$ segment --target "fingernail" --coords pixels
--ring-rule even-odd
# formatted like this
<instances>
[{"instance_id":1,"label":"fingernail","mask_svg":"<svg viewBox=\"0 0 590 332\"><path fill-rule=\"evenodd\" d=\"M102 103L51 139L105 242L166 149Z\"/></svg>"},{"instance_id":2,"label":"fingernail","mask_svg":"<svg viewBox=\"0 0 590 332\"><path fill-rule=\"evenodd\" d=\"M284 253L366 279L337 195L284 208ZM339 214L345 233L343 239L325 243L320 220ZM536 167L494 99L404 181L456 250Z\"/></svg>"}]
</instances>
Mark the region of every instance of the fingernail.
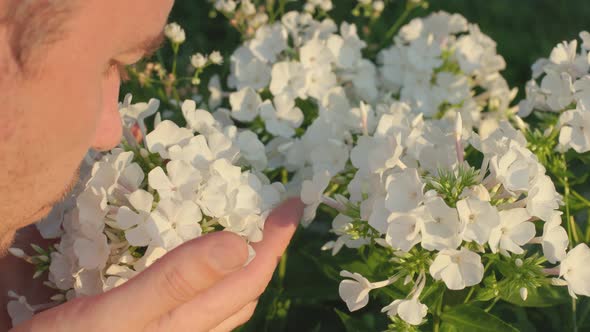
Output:
<instances>
[{"instance_id":1,"label":"fingernail","mask_svg":"<svg viewBox=\"0 0 590 332\"><path fill-rule=\"evenodd\" d=\"M279 224L287 225L294 224L298 224L302 217L303 213L304 205L299 198L290 198L279 205L273 213L274 214L273 219Z\"/></svg>"},{"instance_id":2,"label":"fingernail","mask_svg":"<svg viewBox=\"0 0 590 332\"><path fill-rule=\"evenodd\" d=\"M235 271L243 267L248 257L247 250L247 246L244 240L234 235L231 240L227 239L227 240L224 239L212 245L209 251L209 259L211 266L220 271L226 273Z\"/></svg>"}]
</instances>

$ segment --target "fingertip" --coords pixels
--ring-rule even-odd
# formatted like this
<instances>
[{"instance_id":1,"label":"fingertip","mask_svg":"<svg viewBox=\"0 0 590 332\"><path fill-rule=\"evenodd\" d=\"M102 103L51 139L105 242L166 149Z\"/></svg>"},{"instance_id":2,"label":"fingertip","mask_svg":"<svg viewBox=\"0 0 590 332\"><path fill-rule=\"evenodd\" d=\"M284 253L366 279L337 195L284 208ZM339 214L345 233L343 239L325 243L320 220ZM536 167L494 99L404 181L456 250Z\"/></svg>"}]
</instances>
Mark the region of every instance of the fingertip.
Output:
<instances>
[{"instance_id":1,"label":"fingertip","mask_svg":"<svg viewBox=\"0 0 590 332\"><path fill-rule=\"evenodd\" d=\"M206 236L208 241L212 241L208 251L209 261L211 265L223 272L232 272L242 268L248 259L249 253L247 242L240 236L234 233L225 231L207 235Z\"/></svg>"},{"instance_id":2,"label":"fingertip","mask_svg":"<svg viewBox=\"0 0 590 332\"><path fill-rule=\"evenodd\" d=\"M286 200L278 207L274 210L269 217L269 221L277 225L286 225L284 226L293 225L298 225L302 217L304 208L305 207L302 201L297 197L293 197Z\"/></svg>"}]
</instances>

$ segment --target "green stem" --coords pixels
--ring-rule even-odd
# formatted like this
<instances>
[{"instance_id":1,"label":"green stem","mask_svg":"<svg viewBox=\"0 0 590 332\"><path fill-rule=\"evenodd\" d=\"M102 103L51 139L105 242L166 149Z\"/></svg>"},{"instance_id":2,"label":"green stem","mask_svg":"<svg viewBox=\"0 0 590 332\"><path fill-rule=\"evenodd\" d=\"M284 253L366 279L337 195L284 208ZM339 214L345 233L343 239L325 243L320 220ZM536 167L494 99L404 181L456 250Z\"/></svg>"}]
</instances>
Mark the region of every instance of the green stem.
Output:
<instances>
[{"instance_id":1,"label":"green stem","mask_svg":"<svg viewBox=\"0 0 590 332\"><path fill-rule=\"evenodd\" d=\"M483 311L488 312L495 306L495 305L499 300L501 298L497 297L496 297L492 303Z\"/></svg>"},{"instance_id":2,"label":"green stem","mask_svg":"<svg viewBox=\"0 0 590 332\"><path fill-rule=\"evenodd\" d=\"M435 316L434 319L434 321L433 332L439 332L440 324L440 320L439 316Z\"/></svg>"},{"instance_id":3,"label":"green stem","mask_svg":"<svg viewBox=\"0 0 590 332\"><path fill-rule=\"evenodd\" d=\"M441 319L440 321L440 319L442 311L445 289L443 289L441 293L440 297L436 305L436 310L434 316L434 323L433 330L434 332L438 332L440 328Z\"/></svg>"},{"instance_id":4,"label":"green stem","mask_svg":"<svg viewBox=\"0 0 590 332\"><path fill-rule=\"evenodd\" d=\"M286 251L282 256L279 265L279 269L278 274L279 278L279 282L281 289L283 286L283 284L286 273L287 261L288 255Z\"/></svg>"},{"instance_id":5,"label":"green stem","mask_svg":"<svg viewBox=\"0 0 590 332\"><path fill-rule=\"evenodd\" d=\"M577 304L576 299L573 298L571 299L572 303L572 331L574 332L578 332L577 319L577 313L576 315L577 308Z\"/></svg>"},{"instance_id":6,"label":"green stem","mask_svg":"<svg viewBox=\"0 0 590 332\"><path fill-rule=\"evenodd\" d=\"M575 190L571 190L571 194L576 198L589 207L590 207L590 200L587 199L580 194L576 191Z\"/></svg>"},{"instance_id":7,"label":"green stem","mask_svg":"<svg viewBox=\"0 0 590 332\"><path fill-rule=\"evenodd\" d=\"M470 291L469 292L464 301L464 304L466 304L469 300L473 293L475 289L475 287L471 287Z\"/></svg>"},{"instance_id":8,"label":"green stem","mask_svg":"<svg viewBox=\"0 0 590 332\"><path fill-rule=\"evenodd\" d=\"M464 304L466 304L469 300L474 292L475 288L475 286L472 286L470 290L464 301ZM484 268L484 276L485 274L490 266L491 266L492 262L492 260L488 260Z\"/></svg>"},{"instance_id":9,"label":"green stem","mask_svg":"<svg viewBox=\"0 0 590 332\"><path fill-rule=\"evenodd\" d=\"M405 21L411 12L415 7L410 5L406 4L404 12L401 14L391 27L387 31L379 48L379 50L383 48L387 43L391 42L392 39L397 31Z\"/></svg>"},{"instance_id":10,"label":"green stem","mask_svg":"<svg viewBox=\"0 0 590 332\"><path fill-rule=\"evenodd\" d=\"M572 234L573 230L570 221L570 206L569 201L570 191L569 180L566 174L562 180L564 187L564 198L566 218L568 236L570 240L569 245L569 249L572 249L573 245L572 241L573 237ZM564 154L561 155L562 158L563 166L567 172L567 162Z\"/></svg>"},{"instance_id":11,"label":"green stem","mask_svg":"<svg viewBox=\"0 0 590 332\"><path fill-rule=\"evenodd\" d=\"M174 43L172 46L173 51L174 55L172 67L172 73L176 78L177 62L179 48L179 44Z\"/></svg>"}]
</instances>

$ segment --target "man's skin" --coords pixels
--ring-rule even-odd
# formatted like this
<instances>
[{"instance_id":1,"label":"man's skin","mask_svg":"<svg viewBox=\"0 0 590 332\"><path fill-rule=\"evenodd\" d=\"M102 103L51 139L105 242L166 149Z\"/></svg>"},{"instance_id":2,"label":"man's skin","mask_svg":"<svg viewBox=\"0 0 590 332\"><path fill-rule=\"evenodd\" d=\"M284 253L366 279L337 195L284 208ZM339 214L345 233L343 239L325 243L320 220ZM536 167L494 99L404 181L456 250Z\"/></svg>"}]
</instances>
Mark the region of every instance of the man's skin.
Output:
<instances>
[{"instance_id":1,"label":"man's skin","mask_svg":"<svg viewBox=\"0 0 590 332\"><path fill-rule=\"evenodd\" d=\"M44 303L51 292L32 282L31 268L15 258L6 256L5 250L10 246L18 229L15 246L24 248L34 235L32 227L22 228L45 216L76 179L76 171L88 148L106 150L118 144L121 134L121 126L117 109L119 73L109 65L115 62L130 64L138 61L154 38L160 35L172 5L173 0L80 0L62 27L63 32L55 43L35 49L33 71L20 70L9 48L7 27L0 24L0 101L2 116L0 123L0 245L0 299L6 300L6 292L12 289L28 296L31 304ZM302 212L302 203L295 198L283 204L270 215L265 226L263 242L253 244L258 255L247 267L243 267L248 255L246 242L235 234L224 232L207 235L189 242L171 252L135 278L120 287L101 295L77 299L39 314L12 331L228 331L244 323L252 314L258 297L267 285L278 261L296 228ZM0 303L0 331L8 330L10 323L4 308L6 303ZM8 0L0 0L0 12L5 8Z\"/></svg>"}]
</instances>

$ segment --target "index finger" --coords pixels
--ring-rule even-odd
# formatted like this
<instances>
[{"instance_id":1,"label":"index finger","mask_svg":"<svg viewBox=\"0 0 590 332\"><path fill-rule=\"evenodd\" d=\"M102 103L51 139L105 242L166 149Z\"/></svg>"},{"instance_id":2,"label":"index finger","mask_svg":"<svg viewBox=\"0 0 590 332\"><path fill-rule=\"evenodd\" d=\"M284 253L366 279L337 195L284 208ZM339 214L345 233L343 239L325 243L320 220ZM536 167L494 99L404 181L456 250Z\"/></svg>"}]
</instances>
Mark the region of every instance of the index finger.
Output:
<instances>
[{"instance_id":1,"label":"index finger","mask_svg":"<svg viewBox=\"0 0 590 332\"><path fill-rule=\"evenodd\" d=\"M150 327L149 331L207 331L216 326L225 319L237 312L247 304L259 297L270 281L277 264L286 248L298 225L303 213L303 204L297 197L286 201L278 208L273 211L266 221L262 241L252 245L256 252L256 256L252 262L243 269L229 275L221 281L202 293L195 299L177 308ZM194 325L198 321L198 328Z\"/></svg>"}]
</instances>

